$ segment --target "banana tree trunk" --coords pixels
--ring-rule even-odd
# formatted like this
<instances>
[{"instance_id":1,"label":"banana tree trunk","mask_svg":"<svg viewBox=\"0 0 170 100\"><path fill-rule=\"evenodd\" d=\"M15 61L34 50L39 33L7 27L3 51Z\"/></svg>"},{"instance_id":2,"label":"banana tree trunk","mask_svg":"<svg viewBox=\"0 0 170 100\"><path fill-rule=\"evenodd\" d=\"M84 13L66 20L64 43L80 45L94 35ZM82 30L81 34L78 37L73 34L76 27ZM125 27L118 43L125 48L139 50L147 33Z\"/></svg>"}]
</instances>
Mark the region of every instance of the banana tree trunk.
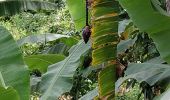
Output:
<instances>
[{"instance_id":1,"label":"banana tree trunk","mask_svg":"<svg viewBox=\"0 0 170 100\"><path fill-rule=\"evenodd\" d=\"M97 0L92 2L91 6L92 30L92 36L91 34L93 53L92 51L92 56L93 60L92 61L92 65L95 66L99 64L104 64L105 67L103 69L99 74L98 78L99 88L99 98L103 100L112 100L114 97L114 84L116 80L115 78L116 76L115 72L116 66L116 49L118 41L117 39L118 37L117 30L118 32L118 18L119 6L117 1L115 0Z\"/></svg>"}]
</instances>

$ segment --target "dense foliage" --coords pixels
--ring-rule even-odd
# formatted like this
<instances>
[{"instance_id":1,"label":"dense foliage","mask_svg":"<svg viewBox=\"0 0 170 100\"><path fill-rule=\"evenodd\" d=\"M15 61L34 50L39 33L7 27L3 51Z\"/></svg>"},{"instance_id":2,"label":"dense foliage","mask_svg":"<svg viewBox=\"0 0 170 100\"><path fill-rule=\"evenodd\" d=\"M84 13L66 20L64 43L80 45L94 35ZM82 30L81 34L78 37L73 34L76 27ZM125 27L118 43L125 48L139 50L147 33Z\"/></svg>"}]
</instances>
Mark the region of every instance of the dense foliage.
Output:
<instances>
[{"instance_id":1,"label":"dense foliage","mask_svg":"<svg viewBox=\"0 0 170 100\"><path fill-rule=\"evenodd\" d=\"M62 3L57 10L53 11L49 11L31 12L33 11L24 12L11 16L7 16L1 17L0 22L0 24L9 30L12 34L15 40L17 40L24 55L24 59L27 65L29 66L31 78L31 98L36 100L41 94L42 96L40 89L40 82L42 74L46 72L49 65L54 64L62 60L67 56L68 56L70 47L71 47L76 44L78 39L80 39L80 35L76 31L67 8L63 6L63 2L60 3ZM90 75L94 77L89 77L90 72L93 71L86 68L89 66L88 62L90 63L89 61L85 61L84 64L80 65L78 66L80 67L76 72L74 76L73 84L73 88L72 88L70 93L66 92L66 94L72 96L69 98L73 98L76 99L81 97L87 93L89 91L95 88L96 86L96 81L97 77L96 77L95 73ZM43 37L39 38L39 34L48 34L50 35L45 35L48 40L45 41L45 43L41 40L37 40L37 39L41 39ZM57 34L66 35L64 36L58 37L59 35L55 35L58 36L56 38L52 39L53 34ZM33 38L36 37L36 41L31 39L32 38ZM86 59L92 59L87 56ZM29 41L27 37L27 36L30 36ZM64 91L62 94L65 95ZM78 88L76 88L80 86L82 87ZM86 70L88 71L83 71Z\"/></svg>"},{"instance_id":2,"label":"dense foliage","mask_svg":"<svg viewBox=\"0 0 170 100\"><path fill-rule=\"evenodd\" d=\"M0 66L0 100L57 100L89 100L93 99L98 100L161 100L169 100L169 85L170 69L169 64L170 60L169 31L170 26L169 25L170 21L168 12L170 7L168 0L43 0L37 1L15 0L13 1L5 0L0 2L0 8L2 8L0 14ZM84 42L82 39L82 34L83 32ZM15 6L10 5L15 4Z\"/></svg>"}]
</instances>

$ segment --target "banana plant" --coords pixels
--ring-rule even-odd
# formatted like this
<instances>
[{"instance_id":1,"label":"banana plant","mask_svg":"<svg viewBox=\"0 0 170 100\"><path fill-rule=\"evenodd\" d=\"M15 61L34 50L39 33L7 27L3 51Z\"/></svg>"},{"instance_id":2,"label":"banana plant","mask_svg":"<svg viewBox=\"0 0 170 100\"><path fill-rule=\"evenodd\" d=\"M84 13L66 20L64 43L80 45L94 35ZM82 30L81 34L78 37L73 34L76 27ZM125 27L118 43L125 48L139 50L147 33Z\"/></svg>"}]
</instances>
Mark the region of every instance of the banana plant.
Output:
<instances>
[{"instance_id":1,"label":"banana plant","mask_svg":"<svg viewBox=\"0 0 170 100\"><path fill-rule=\"evenodd\" d=\"M91 25L92 29L90 30L92 31L91 38L93 51L92 54L92 59L93 57L92 64L94 66L96 66L100 64L104 64L104 68L103 69L99 74L99 80L98 78L99 84L99 88L98 86L99 92L99 98L102 99L107 99L114 98L114 90L115 74L116 54L116 48L118 41L118 34L117 36L118 28L118 20L119 6L117 1L115 0L88 0L89 3L88 4L90 9ZM71 0L67 0L67 3L72 16L74 21L75 21L77 29L78 30L82 29L85 25L87 15L85 14L86 10L86 1L84 0L78 0L75 2L74 2ZM80 12L84 14L77 14L77 12ZM106 81L107 79L107 83Z\"/></svg>"},{"instance_id":2,"label":"banana plant","mask_svg":"<svg viewBox=\"0 0 170 100\"><path fill-rule=\"evenodd\" d=\"M114 89L115 75L116 54L116 49L118 41L118 33L117 35L118 29L118 14L119 9L118 2L114 0L97 0L99 1L94 1L91 6L91 14L93 19L92 20L92 37L91 35L92 42L92 46L93 50L92 55L93 59L92 61L92 65L95 66L99 64L105 63L104 69L100 72L98 77L99 91L99 98L104 99L110 99L114 98ZM106 82L107 79L107 84Z\"/></svg>"}]
</instances>

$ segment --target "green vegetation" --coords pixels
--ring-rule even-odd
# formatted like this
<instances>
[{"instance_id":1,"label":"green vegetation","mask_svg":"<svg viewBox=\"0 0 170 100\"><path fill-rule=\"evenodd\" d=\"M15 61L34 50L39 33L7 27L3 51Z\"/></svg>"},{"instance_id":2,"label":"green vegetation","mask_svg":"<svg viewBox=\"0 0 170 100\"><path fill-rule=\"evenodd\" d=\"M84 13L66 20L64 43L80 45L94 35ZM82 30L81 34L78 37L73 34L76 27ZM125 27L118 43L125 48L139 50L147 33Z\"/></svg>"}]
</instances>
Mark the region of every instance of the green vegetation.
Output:
<instances>
[{"instance_id":1,"label":"green vegetation","mask_svg":"<svg viewBox=\"0 0 170 100\"><path fill-rule=\"evenodd\" d=\"M0 86L0 100L83 100L165 100L169 100L169 88L170 68L169 64L170 60L169 32L170 26L169 27L170 20L169 15L166 10L170 9L168 5L168 1L162 0L43 0L37 1L15 0L13 1L5 0L0 2Z\"/></svg>"}]
</instances>

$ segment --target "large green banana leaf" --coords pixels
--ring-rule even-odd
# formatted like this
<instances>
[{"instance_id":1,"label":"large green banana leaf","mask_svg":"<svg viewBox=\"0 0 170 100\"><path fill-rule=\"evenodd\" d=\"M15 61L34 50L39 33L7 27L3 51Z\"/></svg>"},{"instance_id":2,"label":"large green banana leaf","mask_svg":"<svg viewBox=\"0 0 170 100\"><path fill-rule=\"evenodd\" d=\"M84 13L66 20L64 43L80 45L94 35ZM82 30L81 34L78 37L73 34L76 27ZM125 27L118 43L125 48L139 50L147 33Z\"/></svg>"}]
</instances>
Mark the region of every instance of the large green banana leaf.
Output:
<instances>
[{"instance_id":1,"label":"large green banana leaf","mask_svg":"<svg viewBox=\"0 0 170 100\"><path fill-rule=\"evenodd\" d=\"M64 93L67 92L69 92L72 87L73 84L72 79L75 72L78 66L80 65L81 61L81 56L83 56L88 50L89 52L90 47L90 43L86 44L81 40L78 44L72 47L69 51L69 56L62 61L57 63L50 66L49 67L47 71L42 77L41 87L42 95L41 100L55 100Z\"/></svg>"},{"instance_id":2,"label":"large green banana leaf","mask_svg":"<svg viewBox=\"0 0 170 100\"><path fill-rule=\"evenodd\" d=\"M133 21L134 23L141 31L146 32L148 33L155 43L158 50L159 51L162 58L169 63L170 63L170 51L169 53L170 47L169 43L170 41L169 39L170 35L170 17L165 16L154 10L152 4L151 5L151 0L118 0L120 3L128 13L130 17Z\"/></svg>"},{"instance_id":3,"label":"large green banana leaf","mask_svg":"<svg viewBox=\"0 0 170 100\"><path fill-rule=\"evenodd\" d=\"M1 26L0 27L0 71L2 74L4 80L4 84L5 82L6 86L10 86L14 88L17 92L19 95L21 100L29 100L29 95L30 91L29 84L29 72L25 64L24 63L23 58L21 52L18 47L17 44L12 37L12 36L6 29ZM11 92L11 89L10 90Z\"/></svg>"},{"instance_id":4,"label":"large green banana leaf","mask_svg":"<svg viewBox=\"0 0 170 100\"><path fill-rule=\"evenodd\" d=\"M24 0L2 0L4 1L0 1L0 16L8 15L12 15L18 13L22 11L33 10L33 11L44 10L55 10L57 7L58 6L54 4L49 2L42 1L38 1Z\"/></svg>"}]
</instances>

